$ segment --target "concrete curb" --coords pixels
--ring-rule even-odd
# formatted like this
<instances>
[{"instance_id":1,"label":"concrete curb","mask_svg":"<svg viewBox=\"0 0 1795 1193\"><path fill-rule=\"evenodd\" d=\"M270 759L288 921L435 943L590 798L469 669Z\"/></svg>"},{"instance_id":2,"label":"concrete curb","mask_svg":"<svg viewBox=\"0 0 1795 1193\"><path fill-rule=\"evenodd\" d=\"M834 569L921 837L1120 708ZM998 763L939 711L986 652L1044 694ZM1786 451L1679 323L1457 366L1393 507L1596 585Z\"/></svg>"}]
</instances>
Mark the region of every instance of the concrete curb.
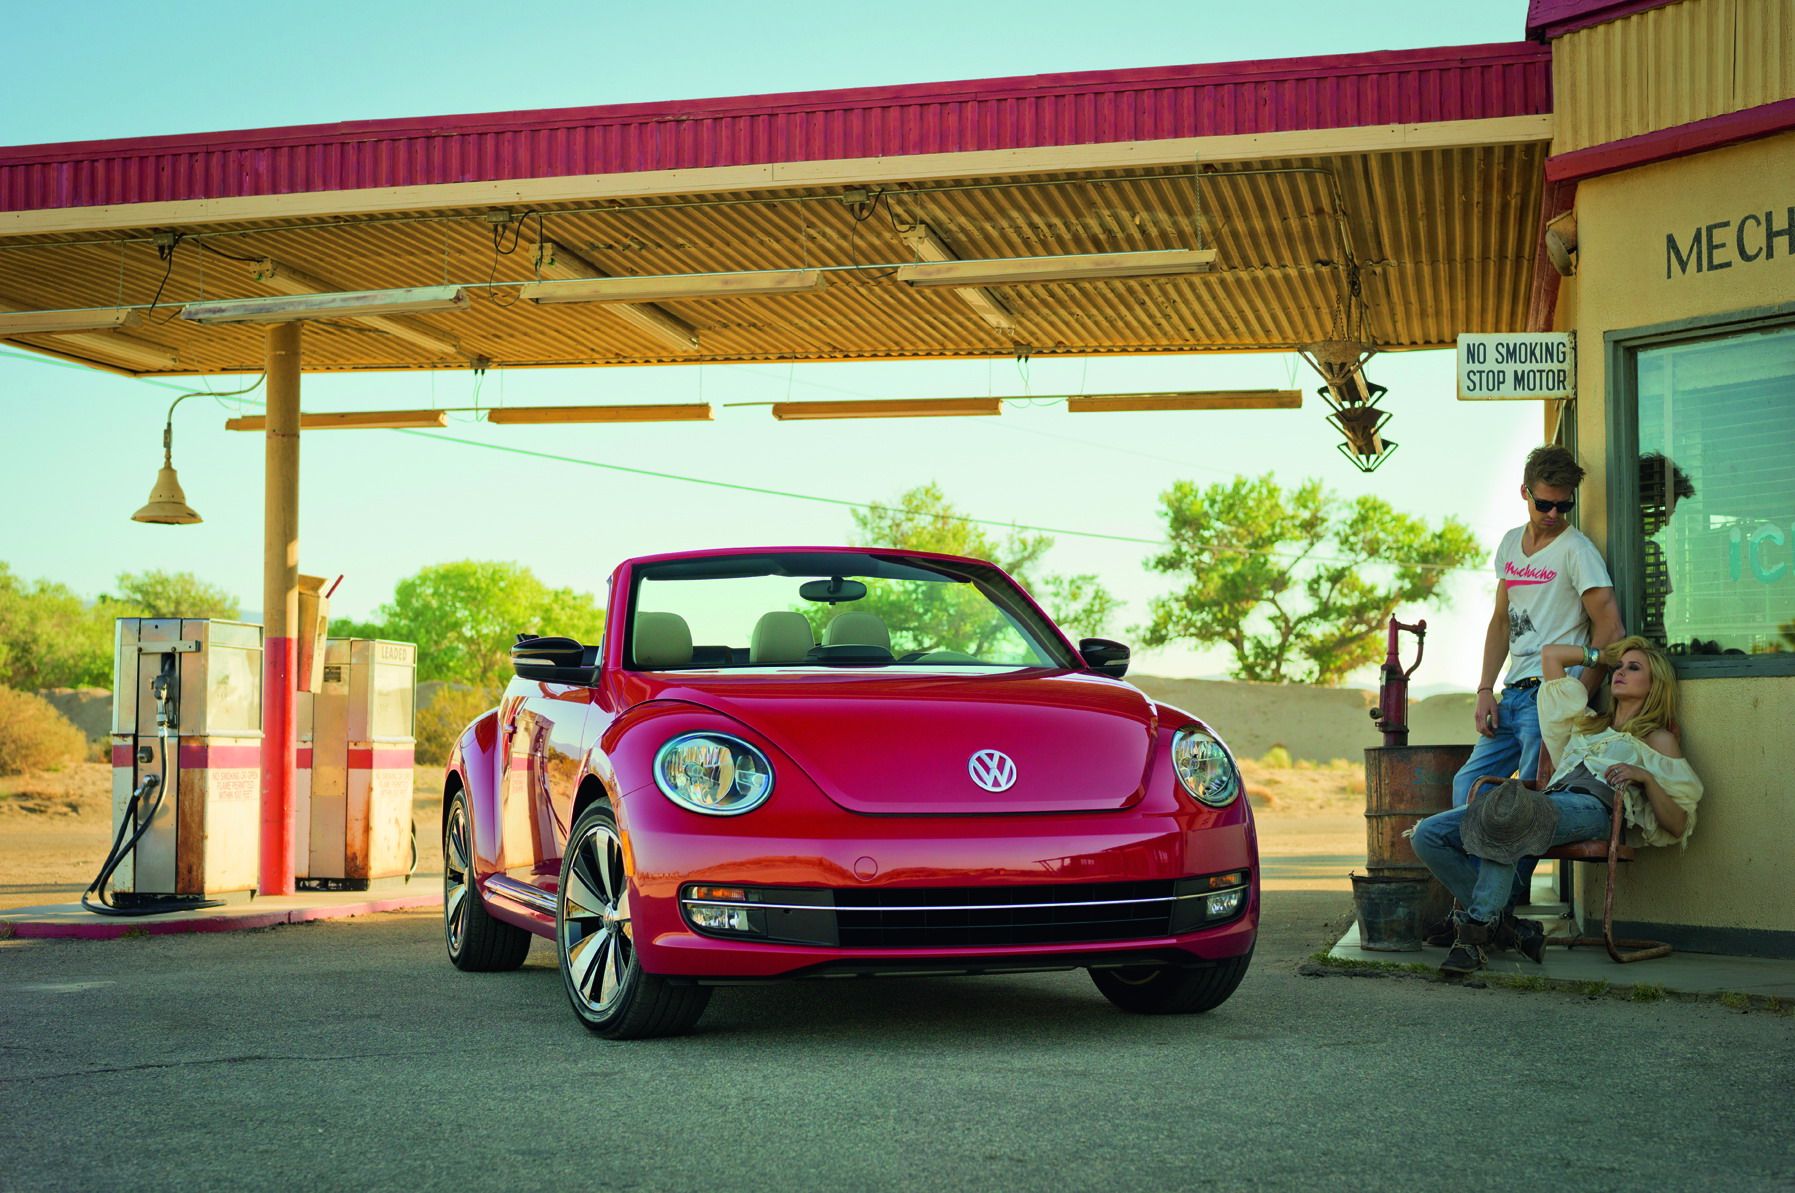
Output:
<instances>
[{"instance_id":1,"label":"concrete curb","mask_svg":"<svg viewBox=\"0 0 1795 1193\"><path fill-rule=\"evenodd\" d=\"M353 893L341 901L321 902L299 897L257 901L280 906L213 909L149 917L104 918L85 911L79 903L15 909L0 915L0 936L18 939L63 939L108 940L131 936L187 934L258 930L278 926L442 905L441 889L421 893L370 897L364 892Z\"/></svg>"}]
</instances>

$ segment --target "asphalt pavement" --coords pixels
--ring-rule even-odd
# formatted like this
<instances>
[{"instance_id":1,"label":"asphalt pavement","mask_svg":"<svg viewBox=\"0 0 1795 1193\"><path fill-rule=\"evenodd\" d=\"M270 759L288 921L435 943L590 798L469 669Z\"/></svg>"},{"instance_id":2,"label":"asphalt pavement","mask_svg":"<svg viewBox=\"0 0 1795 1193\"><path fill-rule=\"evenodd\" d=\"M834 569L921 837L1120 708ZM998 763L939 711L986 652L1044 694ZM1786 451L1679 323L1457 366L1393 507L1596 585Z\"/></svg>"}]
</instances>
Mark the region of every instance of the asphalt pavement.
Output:
<instances>
[{"instance_id":1,"label":"asphalt pavement","mask_svg":"<svg viewBox=\"0 0 1795 1193\"><path fill-rule=\"evenodd\" d=\"M1144 1018L1114 1012L1082 973L976 978L817 982L720 989L695 1036L618 1045L591 1037L571 1018L545 941L517 974L462 975L445 960L435 912L408 912L218 936L0 943L0 1189L913 1189L1267 1188L1436 1186L1504 1190L1547 1181L1581 1189L1795 1189L1795 1148L1787 1129L1795 1061L1795 1018L1708 1003L1656 1002L1298 973L1302 960L1337 937L1350 902L1336 893L1272 893L1256 963L1234 998L1207 1016Z\"/></svg>"}]
</instances>

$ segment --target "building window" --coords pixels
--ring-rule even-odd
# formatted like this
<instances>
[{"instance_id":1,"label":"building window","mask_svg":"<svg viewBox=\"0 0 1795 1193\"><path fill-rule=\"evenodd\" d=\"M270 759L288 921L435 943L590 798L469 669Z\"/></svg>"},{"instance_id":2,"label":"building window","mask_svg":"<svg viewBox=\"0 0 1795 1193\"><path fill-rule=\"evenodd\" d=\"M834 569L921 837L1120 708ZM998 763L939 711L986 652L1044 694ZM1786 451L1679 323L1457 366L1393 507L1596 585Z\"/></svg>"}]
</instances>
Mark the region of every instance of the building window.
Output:
<instances>
[{"instance_id":1,"label":"building window","mask_svg":"<svg viewBox=\"0 0 1795 1193\"><path fill-rule=\"evenodd\" d=\"M1795 665L1795 325L1787 324L1667 341L1661 335L1632 347L1636 453L1633 474L1636 503L1614 526L1631 540L1630 602L1637 631L1691 661L1694 674L1785 672ZM1722 672L1705 660L1729 660Z\"/></svg>"}]
</instances>

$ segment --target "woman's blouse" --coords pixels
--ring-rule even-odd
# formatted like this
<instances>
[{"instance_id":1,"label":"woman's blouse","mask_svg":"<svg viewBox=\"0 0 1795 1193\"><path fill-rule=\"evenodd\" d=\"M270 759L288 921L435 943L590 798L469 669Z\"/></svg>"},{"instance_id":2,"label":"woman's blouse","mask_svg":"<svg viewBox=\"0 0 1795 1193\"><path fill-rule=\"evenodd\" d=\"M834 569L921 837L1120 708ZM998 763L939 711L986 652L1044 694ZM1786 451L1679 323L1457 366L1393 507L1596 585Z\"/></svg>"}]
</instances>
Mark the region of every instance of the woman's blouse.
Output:
<instances>
[{"instance_id":1,"label":"woman's blouse","mask_svg":"<svg viewBox=\"0 0 1795 1193\"><path fill-rule=\"evenodd\" d=\"M1638 784L1628 783L1620 788L1625 822L1630 826L1629 843L1659 846L1685 843L1696 822L1696 806L1703 793L1702 783L1686 759L1665 756L1640 739L1608 727L1593 733L1576 732L1574 723L1587 709L1587 692L1580 680L1568 676L1543 682L1539 688L1538 709L1542 740L1555 765L1551 782L1556 783L1582 764L1595 776L1603 776L1613 764L1630 764L1646 770L1687 816L1682 836L1672 834L1659 826L1648 797Z\"/></svg>"}]
</instances>

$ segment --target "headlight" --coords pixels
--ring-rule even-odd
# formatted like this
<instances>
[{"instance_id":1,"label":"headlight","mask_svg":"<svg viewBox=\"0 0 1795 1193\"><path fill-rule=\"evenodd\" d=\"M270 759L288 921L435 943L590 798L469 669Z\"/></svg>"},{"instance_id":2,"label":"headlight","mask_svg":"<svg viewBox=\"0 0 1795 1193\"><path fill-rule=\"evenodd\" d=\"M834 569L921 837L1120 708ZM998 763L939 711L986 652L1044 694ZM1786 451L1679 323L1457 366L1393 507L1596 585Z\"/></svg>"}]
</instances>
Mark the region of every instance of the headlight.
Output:
<instances>
[{"instance_id":1,"label":"headlight","mask_svg":"<svg viewBox=\"0 0 1795 1193\"><path fill-rule=\"evenodd\" d=\"M1173 739L1172 750L1174 769L1187 792L1203 804L1214 807L1225 806L1237 798L1240 788L1238 772L1224 746L1212 736L1193 726L1178 730Z\"/></svg>"},{"instance_id":2,"label":"headlight","mask_svg":"<svg viewBox=\"0 0 1795 1193\"><path fill-rule=\"evenodd\" d=\"M711 815L736 815L752 810L767 800L773 785L773 770L763 754L742 740L719 733L693 733L675 737L662 746L654 760L654 779L661 792L676 804L695 812Z\"/></svg>"}]
</instances>

